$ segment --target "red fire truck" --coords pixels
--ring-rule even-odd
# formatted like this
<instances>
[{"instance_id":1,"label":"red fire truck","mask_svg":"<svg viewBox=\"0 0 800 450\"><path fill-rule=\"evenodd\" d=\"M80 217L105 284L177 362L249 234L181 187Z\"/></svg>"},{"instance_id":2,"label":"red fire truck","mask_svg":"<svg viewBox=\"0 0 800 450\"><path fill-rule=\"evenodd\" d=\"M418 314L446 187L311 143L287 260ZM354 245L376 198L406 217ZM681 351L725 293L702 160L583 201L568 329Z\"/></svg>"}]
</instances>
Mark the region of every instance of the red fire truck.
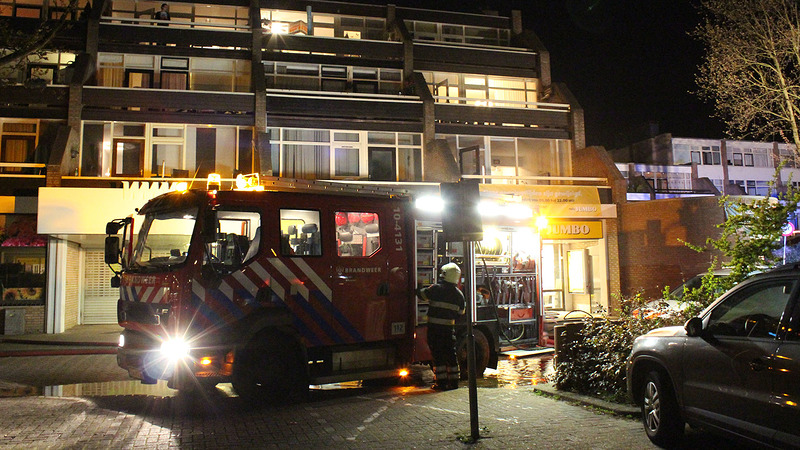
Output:
<instances>
[{"instance_id":1,"label":"red fire truck","mask_svg":"<svg viewBox=\"0 0 800 450\"><path fill-rule=\"evenodd\" d=\"M361 194L312 183L291 182L284 186L273 184L266 190L186 190L167 193L150 200L137 213L143 218L135 241L133 216L107 224L106 260L117 272L111 284L119 287L118 320L124 330L120 338L118 365L145 384L167 379L170 387L187 390L229 381L241 398L275 400L305 393L311 384L405 376L412 363L430 360L424 338L426 305L415 297L416 287L436 280L436 267L448 259L458 260L458 253L435 241L438 223L419 220L410 196L389 193ZM496 367L501 334L527 329L536 342L541 332L541 313L534 273L487 269L485 263L473 269L483 274L484 291L497 294L478 300L475 329L479 375L487 366Z\"/></svg>"}]
</instances>

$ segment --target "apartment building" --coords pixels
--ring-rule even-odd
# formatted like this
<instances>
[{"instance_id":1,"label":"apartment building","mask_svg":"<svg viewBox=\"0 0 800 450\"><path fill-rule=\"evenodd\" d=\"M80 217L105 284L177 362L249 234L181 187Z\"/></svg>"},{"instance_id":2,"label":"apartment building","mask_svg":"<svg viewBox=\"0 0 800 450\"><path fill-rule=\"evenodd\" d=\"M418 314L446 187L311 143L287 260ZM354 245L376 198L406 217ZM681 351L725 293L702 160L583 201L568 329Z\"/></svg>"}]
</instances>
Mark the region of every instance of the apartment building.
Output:
<instances>
[{"instance_id":1,"label":"apartment building","mask_svg":"<svg viewBox=\"0 0 800 450\"><path fill-rule=\"evenodd\" d=\"M622 148L609 151L619 170L629 182L629 200L711 195L767 195L778 170L778 188L791 184L797 186L800 181L800 171L797 167L793 145L775 142L761 142L737 140L688 138L674 137L667 132Z\"/></svg>"},{"instance_id":2,"label":"apartment building","mask_svg":"<svg viewBox=\"0 0 800 450\"><path fill-rule=\"evenodd\" d=\"M28 299L10 289L1 306L25 308L27 331L59 332L78 324L115 322L118 292L107 283L111 273L103 263L102 242L106 220L129 215L147 200L183 181L204 187L207 174L219 173L228 187L237 174L259 173L262 177L404 184L450 182L466 176L480 179L486 194L528 202L540 215L548 211L554 231L564 224L592 226L592 237L566 234L540 234L535 254L543 272L542 287L550 308L558 310L607 308L619 281L608 269L616 263L615 213L610 186L603 177L573 176L573 152L585 146L582 109L564 85L551 81L548 52L531 31L523 30L519 11L509 17L325 1L252 1L168 2L169 20L153 19L162 2L126 0L79 0L79 8L69 15L70 26L56 34L42 58L31 58L22 70L3 74L7 83L0 93L1 154L0 212L8 231L17 222L37 238L37 246L1 246L5 289L33 287ZM43 17L57 17L62 11L50 0L1 0L0 15L19 30L35 30ZM581 286L569 282L568 255L581 253ZM575 207L548 208L555 197ZM497 231L506 246L513 231ZM12 282L11 277L36 277Z\"/></svg>"}]
</instances>

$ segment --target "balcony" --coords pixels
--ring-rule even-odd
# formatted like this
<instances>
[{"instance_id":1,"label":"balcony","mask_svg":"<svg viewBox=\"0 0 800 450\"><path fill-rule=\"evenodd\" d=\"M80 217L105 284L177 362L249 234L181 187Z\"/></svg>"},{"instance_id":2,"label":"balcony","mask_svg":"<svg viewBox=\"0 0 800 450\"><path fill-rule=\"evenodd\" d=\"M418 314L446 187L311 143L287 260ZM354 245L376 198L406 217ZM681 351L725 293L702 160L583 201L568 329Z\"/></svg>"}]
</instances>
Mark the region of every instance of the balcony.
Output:
<instances>
[{"instance_id":1,"label":"balcony","mask_svg":"<svg viewBox=\"0 0 800 450\"><path fill-rule=\"evenodd\" d=\"M445 72L482 74L487 73L494 75L537 78L539 75L538 54L530 50L437 42L425 42L415 41L413 45L415 64L415 70L421 71L425 70Z\"/></svg>"},{"instance_id":2,"label":"balcony","mask_svg":"<svg viewBox=\"0 0 800 450\"><path fill-rule=\"evenodd\" d=\"M370 65L372 61L385 63L389 61L400 62L403 58L403 45L399 42L312 36L284 34L265 34L262 47L265 51L264 60L305 62L319 62L334 63L338 60L340 64L346 64L354 58L359 60L358 65Z\"/></svg>"},{"instance_id":3,"label":"balcony","mask_svg":"<svg viewBox=\"0 0 800 450\"><path fill-rule=\"evenodd\" d=\"M436 133L459 134L469 130L474 131L476 127L482 128L486 134L497 136L509 136L557 139L571 139L570 124L570 105L561 104L502 101L503 104L520 103L517 107L475 106L475 99L434 97L437 101L446 100L462 103L435 103Z\"/></svg>"},{"instance_id":4,"label":"balcony","mask_svg":"<svg viewBox=\"0 0 800 450\"><path fill-rule=\"evenodd\" d=\"M418 97L382 95L367 95L329 92L276 90L270 89L267 93L267 106L269 126L306 127L313 125L338 129L345 129L349 128L383 130L390 129L395 131L422 132L423 103Z\"/></svg>"},{"instance_id":5,"label":"balcony","mask_svg":"<svg viewBox=\"0 0 800 450\"><path fill-rule=\"evenodd\" d=\"M224 125L233 125L252 126L255 100L253 93L225 93L202 91L182 91L178 90L111 88L86 86L83 93L83 120L107 120L111 118L122 121L175 123L210 123Z\"/></svg>"},{"instance_id":6,"label":"balcony","mask_svg":"<svg viewBox=\"0 0 800 450\"><path fill-rule=\"evenodd\" d=\"M63 119L67 117L68 99L68 88L64 86L30 85L32 86L15 85L13 86L6 86L0 89L0 115L8 117L49 119Z\"/></svg>"}]
</instances>

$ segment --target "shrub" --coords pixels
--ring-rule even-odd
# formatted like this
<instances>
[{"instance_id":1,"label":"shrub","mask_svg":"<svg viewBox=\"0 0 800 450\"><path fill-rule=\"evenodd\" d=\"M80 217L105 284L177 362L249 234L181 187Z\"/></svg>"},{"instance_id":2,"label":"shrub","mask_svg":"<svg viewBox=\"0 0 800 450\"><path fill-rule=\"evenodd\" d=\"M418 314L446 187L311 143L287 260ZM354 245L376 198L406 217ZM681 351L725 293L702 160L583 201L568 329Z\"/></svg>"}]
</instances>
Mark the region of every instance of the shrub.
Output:
<instances>
[{"instance_id":1,"label":"shrub","mask_svg":"<svg viewBox=\"0 0 800 450\"><path fill-rule=\"evenodd\" d=\"M664 306L659 306L649 314L642 314L644 304L648 301L639 294L629 298L620 298L619 318L605 317L584 320L582 329L578 333L575 340L566 344L561 357L556 366L555 383L557 388L599 397L618 402L626 400L625 364L632 348L633 340L638 336L658 327L683 324L687 318L682 314L670 314Z\"/></svg>"}]
</instances>

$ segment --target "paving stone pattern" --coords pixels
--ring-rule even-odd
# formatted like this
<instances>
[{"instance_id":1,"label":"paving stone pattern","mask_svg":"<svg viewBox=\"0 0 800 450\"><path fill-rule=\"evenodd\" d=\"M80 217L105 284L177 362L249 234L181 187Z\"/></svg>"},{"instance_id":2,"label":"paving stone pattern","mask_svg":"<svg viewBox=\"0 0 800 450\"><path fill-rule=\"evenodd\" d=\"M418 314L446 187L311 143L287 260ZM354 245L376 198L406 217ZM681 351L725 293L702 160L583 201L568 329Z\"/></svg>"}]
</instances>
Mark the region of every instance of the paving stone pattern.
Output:
<instances>
[{"instance_id":1,"label":"paving stone pattern","mask_svg":"<svg viewBox=\"0 0 800 450\"><path fill-rule=\"evenodd\" d=\"M228 397L221 390L192 396L158 397L139 395L78 398L26 397L0 399L0 448L238 448L440 448L451 449L474 448L544 448L548 449L603 448L654 448L646 438L638 421L605 414L535 394L531 389L478 389L481 437L477 444L467 445L459 439L470 437L470 421L467 388L441 393L418 387L391 388L362 388L312 392L310 402L289 406L246 409L237 398Z\"/></svg>"}]
</instances>

